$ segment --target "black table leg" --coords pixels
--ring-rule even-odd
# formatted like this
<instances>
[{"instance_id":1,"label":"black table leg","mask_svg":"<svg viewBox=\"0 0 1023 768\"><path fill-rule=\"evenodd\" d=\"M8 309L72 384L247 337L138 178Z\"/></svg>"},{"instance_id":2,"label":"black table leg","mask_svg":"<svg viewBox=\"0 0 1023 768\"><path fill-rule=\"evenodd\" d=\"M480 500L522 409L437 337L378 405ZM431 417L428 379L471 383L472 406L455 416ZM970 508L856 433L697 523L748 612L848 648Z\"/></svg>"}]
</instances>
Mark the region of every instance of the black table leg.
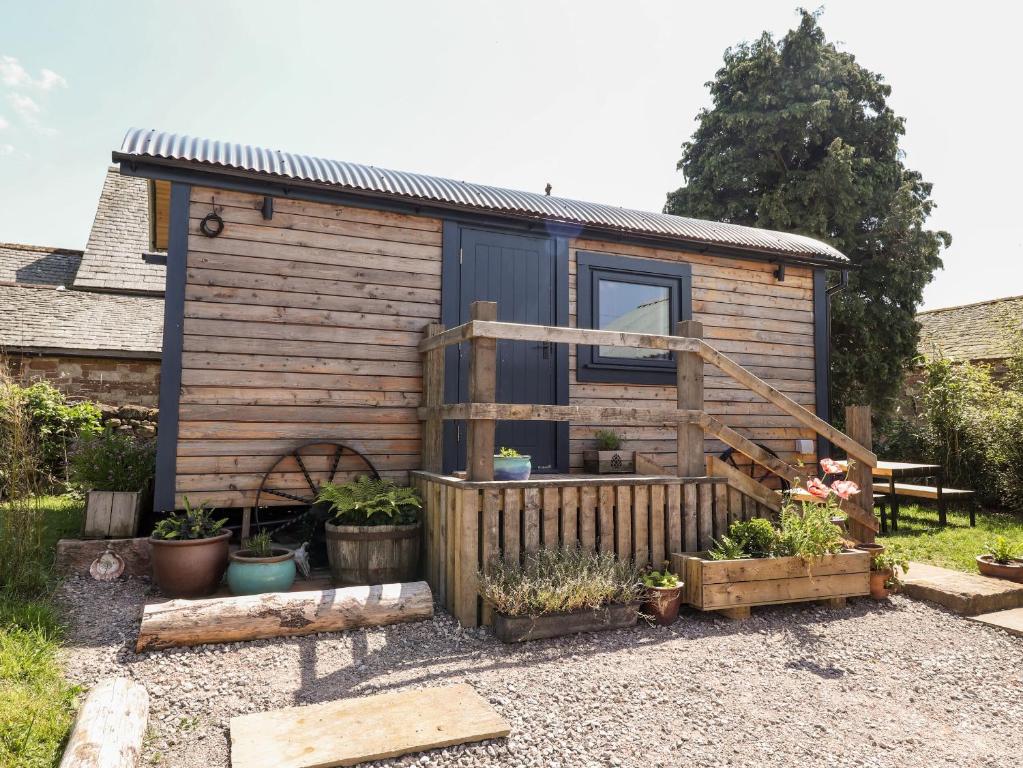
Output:
<instances>
[{"instance_id":1,"label":"black table leg","mask_svg":"<svg viewBox=\"0 0 1023 768\"><path fill-rule=\"evenodd\" d=\"M936 477L936 487L939 524L943 527L947 525L947 517L945 501L943 494L943 473L939 473Z\"/></svg>"},{"instance_id":2,"label":"black table leg","mask_svg":"<svg viewBox=\"0 0 1023 768\"><path fill-rule=\"evenodd\" d=\"M898 531L898 522L899 504L895 486L895 479L894 474L890 479L890 491L891 513L891 527L893 532Z\"/></svg>"}]
</instances>

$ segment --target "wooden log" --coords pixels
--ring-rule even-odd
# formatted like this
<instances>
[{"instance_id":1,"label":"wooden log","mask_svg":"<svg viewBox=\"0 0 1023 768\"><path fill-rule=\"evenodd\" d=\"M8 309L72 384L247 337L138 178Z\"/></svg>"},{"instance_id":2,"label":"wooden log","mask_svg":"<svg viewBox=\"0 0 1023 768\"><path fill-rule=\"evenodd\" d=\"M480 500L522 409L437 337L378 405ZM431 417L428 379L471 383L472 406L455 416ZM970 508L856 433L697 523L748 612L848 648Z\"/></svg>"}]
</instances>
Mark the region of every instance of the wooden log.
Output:
<instances>
[{"instance_id":1,"label":"wooden log","mask_svg":"<svg viewBox=\"0 0 1023 768\"><path fill-rule=\"evenodd\" d=\"M703 360L697 352L676 351L677 382L677 407L680 410L698 411L704 408L704 383ZM704 471L704 435L702 426L697 423L679 423L677 427L677 469L680 476L693 477L702 475ZM679 336L700 339L704 332L700 322L690 320L677 322L675 333Z\"/></svg>"},{"instance_id":2,"label":"wooden log","mask_svg":"<svg viewBox=\"0 0 1023 768\"><path fill-rule=\"evenodd\" d=\"M433 614L433 596L426 581L335 589L194 600L175 600L145 606L135 652L182 646L232 642L276 637L297 636L429 619Z\"/></svg>"},{"instance_id":3,"label":"wooden log","mask_svg":"<svg viewBox=\"0 0 1023 768\"><path fill-rule=\"evenodd\" d=\"M150 575L150 546L148 538L93 540L62 539L57 542L55 560L55 570L62 575L88 575L91 563L108 549L121 557L125 564L123 575L127 577L142 577Z\"/></svg>"},{"instance_id":4,"label":"wooden log","mask_svg":"<svg viewBox=\"0 0 1023 768\"><path fill-rule=\"evenodd\" d=\"M144 685L127 678L107 678L98 682L89 692L80 710L60 764L60 768L134 768L139 763L148 720L149 698Z\"/></svg>"},{"instance_id":5,"label":"wooden log","mask_svg":"<svg viewBox=\"0 0 1023 768\"><path fill-rule=\"evenodd\" d=\"M469 377L469 403L493 403L496 399L496 339L474 338L471 342L471 351ZM467 473L469 481L493 481L493 463L496 423L495 419L473 419L468 422L467 433ZM473 320L495 320L497 316L497 302L475 301L470 306L470 315Z\"/></svg>"}]
</instances>

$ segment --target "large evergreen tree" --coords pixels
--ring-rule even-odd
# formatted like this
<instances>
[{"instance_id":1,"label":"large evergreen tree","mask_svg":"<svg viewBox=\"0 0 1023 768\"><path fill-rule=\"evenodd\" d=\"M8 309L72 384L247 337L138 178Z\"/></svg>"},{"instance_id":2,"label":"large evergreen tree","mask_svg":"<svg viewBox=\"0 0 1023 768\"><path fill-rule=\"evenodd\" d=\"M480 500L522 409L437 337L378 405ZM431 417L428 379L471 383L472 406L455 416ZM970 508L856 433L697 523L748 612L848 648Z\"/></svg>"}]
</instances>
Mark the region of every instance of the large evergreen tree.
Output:
<instances>
[{"instance_id":1,"label":"large evergreen tree","mask_svg":"<svg viewBox=\"0 0 1023 768\"><path fill-rule=\"evenodd\" d=\"M832 406L837 417L845 404L866 403L882 413L890 406L908 361L915 355L918 327L914 317L923 289L941 263L938 253L952 241L946 232L924 229L932 208L931 185L903 164L898 144L905 123L885 102L891 90L882 77L858 65L854 56L827 42L816 15L800 9L801 23L778 41L766 32L755 42L728 49L714 81L708 83L714 106L701 111L693 139L685 144L678 166L684 173L687 185L668 195L665 212L805 234L827 241L847 255L854 265L847 290L835 295L832 312Z\"/></svg>"}]
</instances>

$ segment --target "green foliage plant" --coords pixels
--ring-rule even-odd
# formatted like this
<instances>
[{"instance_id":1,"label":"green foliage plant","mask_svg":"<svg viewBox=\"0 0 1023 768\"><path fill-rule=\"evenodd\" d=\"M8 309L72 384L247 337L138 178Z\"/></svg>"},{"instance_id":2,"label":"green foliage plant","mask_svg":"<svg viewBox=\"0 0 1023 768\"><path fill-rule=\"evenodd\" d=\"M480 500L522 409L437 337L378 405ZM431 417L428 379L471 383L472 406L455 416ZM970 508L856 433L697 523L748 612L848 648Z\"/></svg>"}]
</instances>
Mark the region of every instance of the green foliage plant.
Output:
<instances>
[{"instance_id":1,"label":"green foliage plant","mask_svg":"<svg viewBox=\"0 0 1023 768\"><path fill-rule=\"evenodd\" d=\"M403 525L415 523L422 505L420 495L416 489L397 485L392 481L385 479L374 479L362 474L352 481L341 484L325 483L321 489L316 501L330 505L334 524L371 526L382 525Z\"/></svg>"},{"instance_id":2,"label":"green foliage plant","mask_svg":"<svg viewBox=\"0 0 1023 768\"><path fill-rule=\"evenodd\" d=\"M155 443L150 440L141 440L129 435L118 433L111 430L105 430L99 433L84 436L76 442L70 457L70 478L73 485L83 493L92 490L105 491L136 492L145 489L155 473Z\"/></svg>"},{"instance_id":3,"label":"green foliage plant","mask_svg":"<svg viewBox=\"0 0 1023 768\"><path fill-rule=\"evenodd\" d=\"M665 567L663 571L650 570L641 574L643 585L649 588L666 588L671 589L678 588L680 584L679 577L675 574Z\"/></svg>"},{"instance_id":4,"label":"green foliage plant","mask_svg":"<svg viewBox=\"0 0 1023 768\"><path fill-rule=\"evenodd\" d=\"M799 557L809 565L819 560L826 555L841 552L845 546L841 530L831 521L831 512L825 504L804 503L798 506L788 501L781 511L780 524L776 529L768 520L735 521L730 527L728 534L715 541L708 555L715 560L730 560L750 558Z\"/></svg>"},{"instance_id":5,"label":"green foliage plant","mask_svg":"<svg viewBox=\"0 0 1023 768\"><path fill-rule=\"evenodd\" d=\"M713 541L714 546L709 552L709 557L713 560L732 560L747 559L751 557L745 550L740 542L735 540L731 536L726 534L721 536L721 538Z\"/></svg>"},{"instance_id":6,"label":"green foliage plant","mask_svg":"<svg viewBox=\"0 0 1023 768\"><path fill-rule=\"evenodd\" d=\"M522 565L510 564L496 558L478 574L479 594L499 613L510 616L537 616L589 609L594 610L613 603L625 603L640 599L643 590L638 569L631 563L617 559L613 553L595 553L575 546L561 549L545 549L526 555Z\"/></svg>"},{"instance_id":7,"label":"green foliage plant","mask_svg":"<svg viewBox=\"0 0 1023 768\"><path fill-rule=\"evenodd\" d=\"M736 521L729 527L729 534L749 557L760 558L772 556L777 546L779 536L778 532L769 520L761 518L754 518L747 521Z\"/></svg>"},{"instance_id":8,"label":"green foliage plant","mask_svg":"<svg viewBox=\"0 0 1023 768\"><path fill-rule=\"evenodd\" d=\"M31 420L36 435L44 481L49 485L67 481L67 466L70 448L79 438L102 432L101 413L95 403L87 402L69 403L63 394L47 382L42 381L20 389L19 401ZM5 395L12 396L14 391L12 387Z\"/></svg>"},{"instance_id":9,"label":"green foliage plant","mask_svg":"<svg viewBox=\"0 0 1023 768\"><path fill-rule=\"evenodd\" d=\"M514 448L505 447L501 447L496 455L503 458L523 458L523 455Z\"/></svg>"},{"instance_id":10,"label":"green foliage plant","mask_svg":"<svg viewBox=\"0 0 1023 768\"><path fill-rule=\"evenodd\" d=\"M620 436L612 430L598 430L595 435L599 451L616 451L620 449L622 441Z\"/></svg>"},{"instance_id":11,"label":"green foliage plant","mask_svg":"<svg viewBox=\"0 0 1023 768\"><path fill-rule=\"evenodd\" d=\"M903 370L916 353L919 328L914 316L924 288L941 265L940 252L951 243L950 234L925 227L934 207L932 187L918 172L906 167L900 144L906 122L886 103L892 89L880 74L865 69L853 55L827 40L819 22L820 12L799 11L799 24L778 40L769 33L726 50L723 65L709 84L711 106L699 112L697 130L684 146L678 168L684 172L686 185L668 195L665 212L798 233L822 239L850 258L853 265L847 289L834 295L832 313L832 413L842 413L841 404L870 403L879 415L887 412L900 388Z\"/></svg>"},{"instance_id":12,"label":"green foliage plant","mask_svg":"<svg viewBox=\"0 0 1023 768\"><path fill-rule=\"evenodd\" d=\"M267 558L273 556L273 544L269 532L264 530L250 537L243 542L241 552L245 556L256 558Z\"/></svg>"},{"instance_id":13,"label":"green foliage plant","mask_svg":"<svg viewBox=\"0 0 1023 768\"><path fill-rule=\"evenodd\" d=\"M984 554L990 555L993 562L1002 565L1008 565L1014 560L1018 559L1023 551L1023 546L1010 541L1004 536L999 535L987 543L985 546Z\"/></svg>"},{"instance_id":14,"label":"green foliage plant","mask_svg":"<svg viewBox=\"0 0 1023 768\"><path fill-rule=\"evenodd\" d=\"M152 535L153 539L180 541L212 538L221 534L227 518L216 520L213 516L214 508L203 503L193 506L187 497L184 497L184 510L180 512L172 512L156 524Z\"/></svg>"}]
</instances>

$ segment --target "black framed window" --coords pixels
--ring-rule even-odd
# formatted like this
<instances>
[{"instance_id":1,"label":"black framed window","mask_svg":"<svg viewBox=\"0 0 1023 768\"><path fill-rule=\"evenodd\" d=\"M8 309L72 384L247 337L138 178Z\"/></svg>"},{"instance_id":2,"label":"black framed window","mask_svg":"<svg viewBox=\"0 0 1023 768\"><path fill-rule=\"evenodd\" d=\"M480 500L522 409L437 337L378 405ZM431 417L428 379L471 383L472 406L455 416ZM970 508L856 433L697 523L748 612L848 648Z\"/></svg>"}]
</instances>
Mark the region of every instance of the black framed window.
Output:
<instances>
[{"instance_id":1,"label":"black framed window","mask_svg":"<svg viewBox=\"0 0 1023 768\"><path fill-rule=\"evenodd\" d=\"M577 318L579 327L641 333L672 334L676 321L691 318L691 267L686 263L622 257L590 252L577 252ZM675 363L670 353L654 349L616 348L601 346L578 346L577 380L595 382L669 384L675 381Z\"/></svg>"}]
</instances>

